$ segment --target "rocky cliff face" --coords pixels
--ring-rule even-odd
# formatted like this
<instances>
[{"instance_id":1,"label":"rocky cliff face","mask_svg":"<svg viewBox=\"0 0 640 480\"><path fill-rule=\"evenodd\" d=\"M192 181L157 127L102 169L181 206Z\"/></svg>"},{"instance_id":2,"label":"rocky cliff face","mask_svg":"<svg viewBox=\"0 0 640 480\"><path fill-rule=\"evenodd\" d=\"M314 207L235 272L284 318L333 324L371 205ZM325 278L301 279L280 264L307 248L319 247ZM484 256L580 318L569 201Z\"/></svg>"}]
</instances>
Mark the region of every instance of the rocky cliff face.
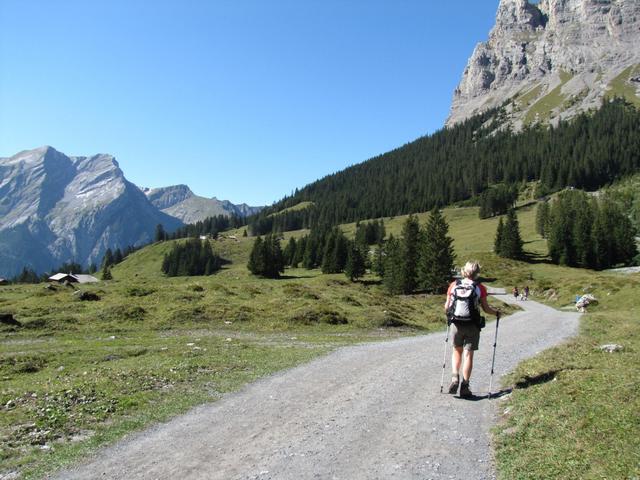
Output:
<instances>
[{"instance_id":1,"label":"rocky cliff face","mask_svg":"<svg viewBox=\"0 0 640 480\"><path fill-rule=\"evenodd\" d=\"M536 4L523 0L500 0L495 25L490 33L488 41L478 44L471 57L455 92L450 115L446 125L452 125L487 109L504 105L508 122L516 128L533 123L553 123L599 105L605 97L623 96L640 107L640 0L542 0Z\"/></svg>"},{"instance_id":2,"label":"rocky cliff face","mask_svg":"<svg viewBox=\"0 0 640 480\"><path fill-rule=\"evenodd\" d=\"M167 214L179 219L185 223L193 223L203 220L208 217L220 215L225 215L248 216L260 211L262 207L251 207L245 204L236 205L226 200L221 201L214 197L210 198L201 197L196 195L185 185L174 186L145 190L146 195L153 205Z\"/></svg>"},{"instance_id":3,"label":"rocky cliff face","mask_svg":"<svg viewBox=\"0 0 640 480\"><path fill-rule=\"evenodd\" d=\"M86 265L101 259L106 249L147 243L152 240L156 224L162 223L168 231L181 225L180 221L161 212L153 206L136 186L126 180L115 159L109 155L96 155L89 157L69 157L50 147L21 152L13 157L0 159L0 275L12 276L24 266L30 266L38 271L48 270L65 261L74 260Z\"/></svg>"}]
</instances>

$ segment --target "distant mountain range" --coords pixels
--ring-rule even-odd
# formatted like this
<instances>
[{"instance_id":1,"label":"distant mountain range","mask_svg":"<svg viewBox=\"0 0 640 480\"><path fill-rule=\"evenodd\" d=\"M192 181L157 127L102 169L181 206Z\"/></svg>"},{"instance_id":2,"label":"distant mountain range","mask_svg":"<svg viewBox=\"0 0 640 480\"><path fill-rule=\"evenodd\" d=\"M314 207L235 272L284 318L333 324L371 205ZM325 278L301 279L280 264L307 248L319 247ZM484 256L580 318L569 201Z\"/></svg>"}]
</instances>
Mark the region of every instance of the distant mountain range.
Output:
<instances>
[{"instance_id":1,"label":"distant mountain range","mask_svg":"<svg viewBox=\"0 0 640 480\"><path fill-rule=\"evenodd\" d=\"M25 151L8 158L0 158L0 276L12 277L26 265L38 272L47 271L66 261L75 261L85 265L99 263L107 248L123 248L129 245L141 245L152 241L156 225L161 223L167 231L172 231L184 224L201 220L211 215L226 214L242 215L256 212L259 208L244 205L236 206L228 202L197 197L185 186L170 187L143 191L127 180L114 157L107 154L99 154L87 157L70 157L48 146Z\"/></svg>"},{"instance_id":2,"label":"distant mountain range","mask_svg":"<svg viewBox=\"0 0 640 480\"><path fill-rule=\"evenodd\" d=\"M185 223L194 223L208 217L221 215L246 217L259 212L263 207L252 207L245 204L236 205L226 200L218 200L216 197L208 198L195 195L186 185L178 185L174 186L150 189L146 188L143 191L154 206L163 212L171 216L179 219Z\"/></svg>"}]
</instances>

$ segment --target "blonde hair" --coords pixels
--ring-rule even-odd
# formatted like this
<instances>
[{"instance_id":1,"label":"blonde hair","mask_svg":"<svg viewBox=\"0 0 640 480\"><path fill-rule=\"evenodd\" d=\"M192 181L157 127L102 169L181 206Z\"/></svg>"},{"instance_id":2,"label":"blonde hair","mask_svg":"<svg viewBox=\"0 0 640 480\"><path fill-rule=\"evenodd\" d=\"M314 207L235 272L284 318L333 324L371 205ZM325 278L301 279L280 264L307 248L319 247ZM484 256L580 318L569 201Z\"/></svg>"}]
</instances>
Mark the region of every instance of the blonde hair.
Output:
<instances>
[{"instance_id":1,"label":"blonde hair","mask_svg":"<svg viewBox=\"0 0 640 480\"><path fill-rule=\"evenodd\" d=\"M461 275L474 281L478 277L481 267L477 261L468 261L465 265L461 270Z\"/></svg>"}]
</instances>

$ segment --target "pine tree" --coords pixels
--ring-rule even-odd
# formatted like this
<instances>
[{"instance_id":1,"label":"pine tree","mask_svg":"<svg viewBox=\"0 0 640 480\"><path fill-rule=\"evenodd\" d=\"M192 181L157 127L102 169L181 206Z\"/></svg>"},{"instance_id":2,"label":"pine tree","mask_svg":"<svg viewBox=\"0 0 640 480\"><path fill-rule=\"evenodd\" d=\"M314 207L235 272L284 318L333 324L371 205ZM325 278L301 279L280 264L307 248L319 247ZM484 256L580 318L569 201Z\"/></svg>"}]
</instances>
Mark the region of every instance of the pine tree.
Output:
<instances>
[{"instance_id":1,"label":"pine tree","mask_svg":"<svg viewBox=\"0 0 640 480\"><path fill-rule=\"evenodd\" d=\"M103 258L102 265L102 270L114 264L113 254L112 249L108 248L105 253Z\"/></svg>"},{"instance_id":2,"label":"pine tree","mask_svg":"<svg viewBox=\"0 0 640 480\"><path fill-rule=\"evenodd\" d=\"M326 237L323 257L322 268L322 273L339 273L343 271L347 262L348 250L348 242L342 231L337 227L331 230L330 234Z\"/></svg>"},{"instance_id":3,"label":"pine tree","mask_svg":"<svg viewBox=\"0 0 640 480\"><path fill-rule=\"evenodd\" d=\"M545 239L548 235L549 221L549 210L550 210L548 202L543 202L538 204L536 212L536 232Z\"/></svg>"},{"instance_id":4,"label":"pine tree","mask_svg":"<svg viewBox=\"0 0 640 480\"><path fill-rule=\"evenodd\" d=\"M405 222L403 227L401 245L401 261L402 283L401 289L403 293L408 294L412 292L416 289L418 281L417 268L419 257L419 246L420 228L417 217L410 215Z\"/></svg>"},{"instance_id":5,"label":"pine tree","mask_svg":"<svg viewBox=\"0 0 640 480\"><path fill-rule=\"evenodd\" d=\"M384 270L385 250L383 242L379 242L375 251L374 258L372 266L372 270L381 277L384 277Z\"/></svg>"},{"instance_id":6,"label":"pine tree","mask_svg":"<svg viewBox=\"0 0 640 480\"><path fill-rule=\"evenodd\" d=\"M297 243L295 255L292 261L292 267L296 268L303 262L304 254L305 253L308 236L303 236L305 237L300 238Z\"/></svg>"},{"instance_id":7,"label":"pine tree","mask_svg":"<svg viewBox=\"0 0 640 480\"><path fill-rule=\"evenodd\" d=\"M293 262L295 257L297 244L295 238L291 237L284 250L284 257L285 265L293 266Z\"/></svg>"},{"instance_id":8,"label":"pine tree","mask_svg":"<svg viewBox=\"0 0 640 480\"><path fill-rule=\"evenodd\" d=\"M167 235L162 224L157 224L155 232L155 241L158 242L165 241L167 237Z\"/></svg>"},{"instance_id":9,"label":"pine tree","mask_svg":"<svg viewBox=\"0 0 640 480\"><path fill-rule=\"evenodd\" d=\"M434 208L429 217L421 237L420 254L420 258L418 271L420 287L431 293L440 293L446 291L447 286L452 276L452 271L454 267L455 254L453 247L453 239L448 236L449 226L438 208Z\"/></svg>"},{"instance_id":10,"label":"pine tree","mask_svg":"<svg viewBox=\"0 0 640 480\"><path fill-rule=\"evenodd\" d=\"M510 209L507 213L506 221L503 228L500 247L500 256L507 258L516 259L522 258L523 252L523 242L520 233L518 220L514 209Z\"/></svg>"},{"instance_id":11,"label":"pine tree","mask_svg":"<svg viewBox=\"0 0 640 480\"><path fill-rule=\"evenodd\" d=\"M352 282L364 275L366 270L365 267L365 258L358 244L355 242L349 242L348 247L348 256L345 268L345 274Z\"/></svg>"},{"instance_id":12,"label":"pine tree","mask_svg":"<svg viewBox=\"0 0 640 480\"><path fill-rule=\"evenodd\" d=\"M113 279L111 271L111 266L109 265L104 268L102 274L101 279L106 281L107 280L111 280Z\"/></svg>"},{"instance_id":13,"label":"pine tree","mask_svg":"<svg viewBox=\"0 0 640 480\"><path fill-rule=\"evenodd\" d=\"M502 217L500 217L497 228L494 243L494 251L498 256L502 256L502 245L504 233L504 225Z\"/></svg>"},{"instance_id":14,"label":"pine tree","mask_svg":"<svg viewBox=\"0 0 640 480\"><path fill-rule=\"evenodd\" d=\"M263 254L263 240L259 235L254 241L252 249L250 255L247 267L250 272L255 275L261 275L265 270Z\"/></svg>"},{"instance_id":15,"label":"pine tree","mask_svg":"<svg viewBox=\"0 0 640 480\"><path fill-rule=\"evenodd\" d=\"M280 274L284 272L285 262L279 239L276 235L267 234L264 239L257 237L254 243L247 267L252 274L268 278L279 278Z\"/></svg>"},{"instance_id":16,"label":"pine tree","mask_svg":"<svg viewBox=\"0 0 640 480\"><path fill-rule=\"evenodd\" d=\"M404 284L403 267L402 262L403 258L400 242L391 235L390 236L385 246L384 259L384 268L383 285L390 294L399 294L404 292L403 288Z\"/></svg>"}]
</instances>

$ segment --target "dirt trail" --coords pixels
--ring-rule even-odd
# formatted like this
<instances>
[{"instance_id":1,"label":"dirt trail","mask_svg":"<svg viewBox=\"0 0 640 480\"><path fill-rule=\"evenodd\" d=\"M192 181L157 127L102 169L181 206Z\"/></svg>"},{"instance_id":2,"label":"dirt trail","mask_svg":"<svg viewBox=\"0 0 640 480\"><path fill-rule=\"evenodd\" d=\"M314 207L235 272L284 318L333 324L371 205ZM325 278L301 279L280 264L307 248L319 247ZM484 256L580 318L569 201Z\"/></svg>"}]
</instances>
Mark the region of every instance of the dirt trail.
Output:
<instances>
[{"instance_id":1,"label":"dirt trail","mask_svg":"<svg viewBox=\"0 0 640 480\"><path fill-rule=\"evenodd\" d=\"M114 446L100 451L86 464L58 474L58 479L296 479L489 479L494 477L488 433L495 420L498 401L486 399L495 325L490 323L483 332L471 384L476 400L464 400L439 392L441 373L444 333L375 344L344 348L310 363L259 381L213 404L202 406L169 422L128 437ZM517 302L525 310L500 321L494 390L499 386L499 375L513 369L518 362L576 334L579 316L573 313L560 312L532 301ZM503 300L513 302L511 295L500 295Z\"/></svg>"}]
</instances>

